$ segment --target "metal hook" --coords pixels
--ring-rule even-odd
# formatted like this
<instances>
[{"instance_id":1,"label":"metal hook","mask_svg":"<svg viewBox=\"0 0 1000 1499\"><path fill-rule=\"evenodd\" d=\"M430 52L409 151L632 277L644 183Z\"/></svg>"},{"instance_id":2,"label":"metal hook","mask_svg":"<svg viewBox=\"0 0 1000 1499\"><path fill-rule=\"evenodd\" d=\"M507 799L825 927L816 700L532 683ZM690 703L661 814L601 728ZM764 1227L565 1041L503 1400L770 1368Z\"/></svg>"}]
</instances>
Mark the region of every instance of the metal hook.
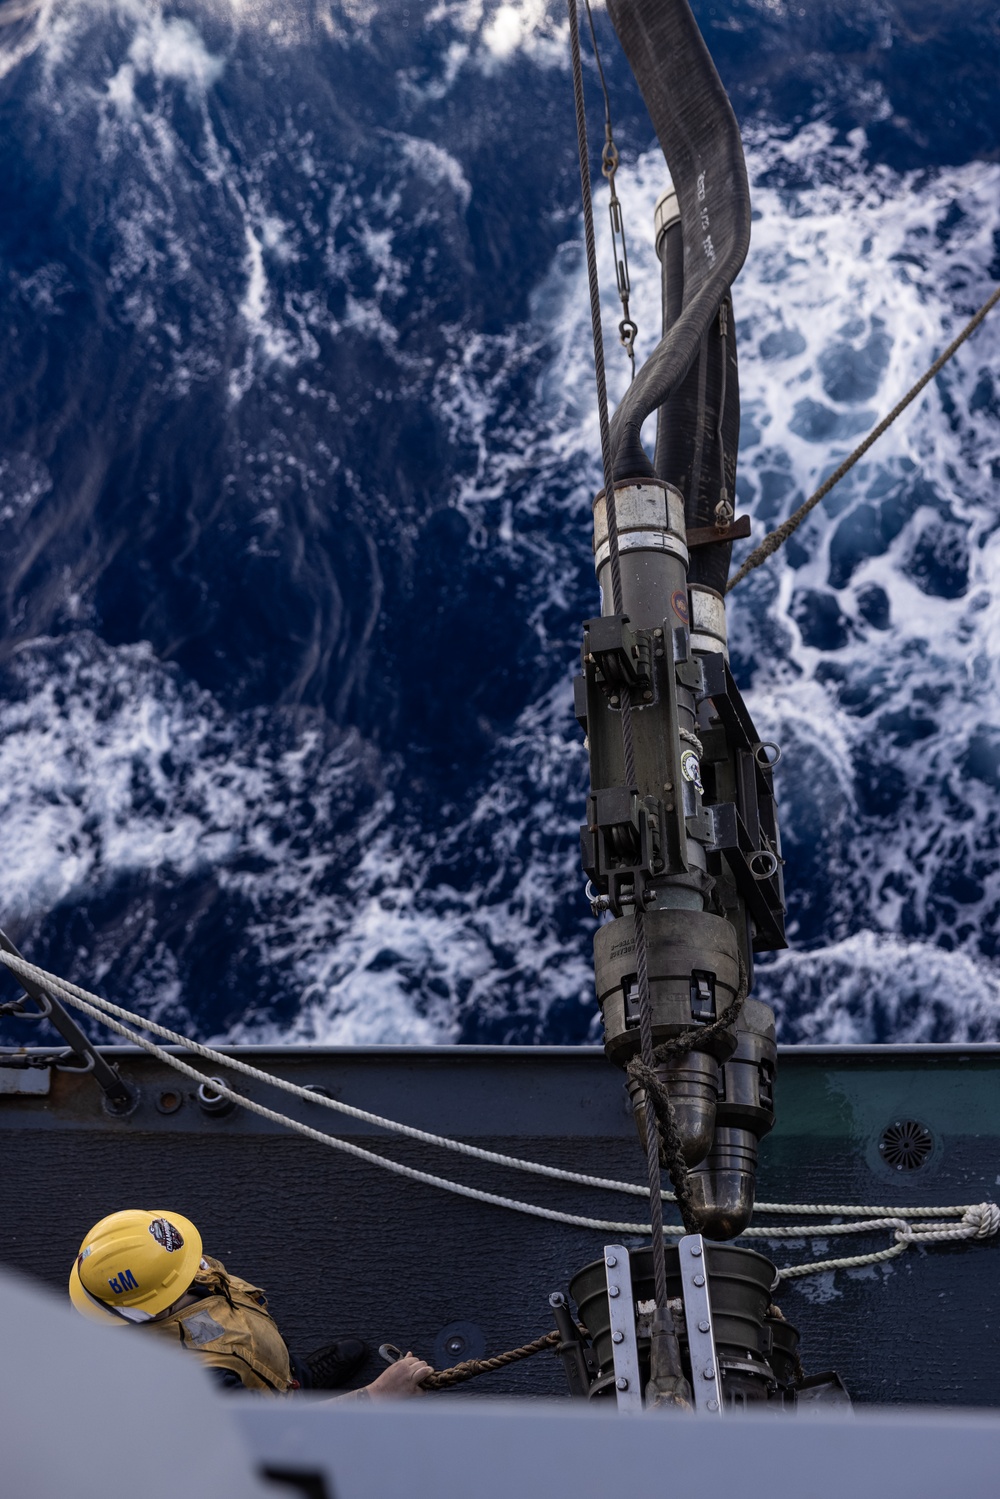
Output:
<instances>
[{"instance_id":1,"label":"metal hook","mask_svg":"<svg viewBox=\"0 0 1000 1499\"><path fill-rule=\"evenodd\" d=\"M72 1065L68 1062L56 1062L56 1071L85 1074L94 1070L96 1058L92 1052L83 1058L83 1065ZM79 1058L80 1054L71 1051L64 1054L66 1058L75 1057Z\"/></svg>"}]
</instances>

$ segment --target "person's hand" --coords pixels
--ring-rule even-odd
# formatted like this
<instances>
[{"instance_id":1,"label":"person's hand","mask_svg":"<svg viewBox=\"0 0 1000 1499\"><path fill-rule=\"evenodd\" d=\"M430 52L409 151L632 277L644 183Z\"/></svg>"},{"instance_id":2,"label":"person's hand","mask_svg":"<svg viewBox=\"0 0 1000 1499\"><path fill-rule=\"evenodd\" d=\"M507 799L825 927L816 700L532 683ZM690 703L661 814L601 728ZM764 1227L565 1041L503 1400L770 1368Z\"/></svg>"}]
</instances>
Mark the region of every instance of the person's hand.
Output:
<instances>
[{"instance_id":1,"label":"person's hand","mask_svg":"<svg viewBox=\"0 0 1000 1499\"><path fill-rule=\"evenodd\" d=\"M423 1394L422 1381L432 1372L432 1367L425 1361L408 1352L405 1356L387 1367L367 1388L368 1395L374 1400L407 1398Z\"/></svg>"}]
</instances>

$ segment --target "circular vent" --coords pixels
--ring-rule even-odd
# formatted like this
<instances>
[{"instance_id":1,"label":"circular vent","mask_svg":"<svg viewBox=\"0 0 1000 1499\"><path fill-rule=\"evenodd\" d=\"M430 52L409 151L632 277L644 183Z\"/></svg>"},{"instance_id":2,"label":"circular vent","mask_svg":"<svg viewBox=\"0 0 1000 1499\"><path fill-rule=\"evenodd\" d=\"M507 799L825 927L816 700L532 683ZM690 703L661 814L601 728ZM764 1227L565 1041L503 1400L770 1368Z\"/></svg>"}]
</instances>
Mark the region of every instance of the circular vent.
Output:
<instances>
[{"instance_id":1,"label":"circular vent","mask_svg":"<svg viewBox=\"0 0 1000 1499\"><path fill-rule=\"evenodd\" d=\"M886 1164L897 1171L910 1171L918 1169L926 1163L933 1149L933 1136L927 1128L916 1120L897 1121L885 1128L880 1139L879 1150Z\"/></svg>"}]
</instances>

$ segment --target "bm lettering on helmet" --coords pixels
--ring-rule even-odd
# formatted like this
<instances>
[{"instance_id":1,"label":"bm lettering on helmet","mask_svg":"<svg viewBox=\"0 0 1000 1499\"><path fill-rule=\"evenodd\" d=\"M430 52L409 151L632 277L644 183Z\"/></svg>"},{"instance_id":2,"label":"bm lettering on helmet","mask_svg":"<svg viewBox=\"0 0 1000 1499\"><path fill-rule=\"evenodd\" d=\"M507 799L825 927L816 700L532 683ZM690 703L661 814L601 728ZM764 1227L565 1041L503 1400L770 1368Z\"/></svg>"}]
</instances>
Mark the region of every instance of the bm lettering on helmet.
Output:
<instances>
[{"instance_id":1,"label":"bm lettering on helmet","mask_svg":"<svg viewBox=\"0 0 1000 1499\"><path fill-rule=\"evenodd\" d=\"M118 1273L117 1277L109 1279L109 1286L116 1295L120 1295L131 1289L138 1289L138 1283L130 1269Z\"/></svg>"}]
</instances>

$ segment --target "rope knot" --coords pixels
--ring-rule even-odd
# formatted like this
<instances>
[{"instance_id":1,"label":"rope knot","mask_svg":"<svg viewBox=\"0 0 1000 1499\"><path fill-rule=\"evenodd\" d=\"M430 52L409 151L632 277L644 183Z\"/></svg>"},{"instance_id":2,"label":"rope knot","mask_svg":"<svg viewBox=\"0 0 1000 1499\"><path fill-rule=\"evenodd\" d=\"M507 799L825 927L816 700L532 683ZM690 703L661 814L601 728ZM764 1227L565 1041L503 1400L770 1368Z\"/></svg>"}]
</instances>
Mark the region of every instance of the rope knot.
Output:
<instances>
[{"instance_id":1,"label":"rope knot","mask_svg":"<svg viewBox=\"0 0 1000 1499\"><path fill-rule=\"evenodd\" d=\"M1000 1206L992 1202L987 1201L967 1208L963 1216L963 1223L975 1229L974 1238L984 1239L997 1234L1000 1230Z\"/></svg>"}]
</instances>

